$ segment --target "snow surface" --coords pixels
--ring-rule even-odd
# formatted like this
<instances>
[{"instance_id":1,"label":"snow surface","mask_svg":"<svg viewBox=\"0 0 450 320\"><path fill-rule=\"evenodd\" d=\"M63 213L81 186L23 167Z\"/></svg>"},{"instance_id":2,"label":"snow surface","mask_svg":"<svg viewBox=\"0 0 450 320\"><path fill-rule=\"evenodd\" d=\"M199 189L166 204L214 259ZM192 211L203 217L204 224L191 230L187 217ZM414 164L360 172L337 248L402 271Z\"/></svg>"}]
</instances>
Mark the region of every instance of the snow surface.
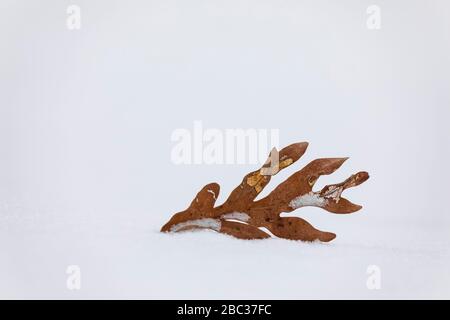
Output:
<instances>
[{"instance_id":1,"label":"snow surface","mask_svg":"<svg viewBox=\"0 0 450 320\"><path fill-rule=\"evenodd\" d=\"M289 204L289 206L295 209L307 206L312 206L323 207L326 203L328 200L323 197L320 196L320 194L314 192L310 192L308 193L300 196L293 199Z\"/></svg>"},{"instance_id":2,"label":"snow surface","mask_svg":"<svg viewBox=\"0 0 450 320\"><path fill-rule=\"evenodd\" d=\"M297 299L336 298L387 299L450 298L450 251L446 228L402 226L368 225L362 214L355 219L341 216L330 230L338 234L337 239L329 244L307 243L277 239L251 241L239 240L210 231L187 232L176 234L162 234L157 231L163 221L142 215L113 215L108 219L78 213L69 220L57 215L44 216L37 214L25 218L13 215L2 217L0 237L0 298L60 298L64 299L93 298L152 298L206 299L225 298ZM81 290L66 289L66 267L77 264L81 269ZM370 265L378 265L381 271L381 290L369 290L365 284L368 278L367 269Z\"/></svg>"},{"instance_id":3,"label":"snow surface","mask_svg":"<svg viewBox=\"0 0 450 320\"><path fill-rule=\"evenodd\" d=\"M367 5L358 0L270 1L179 1L78 1L82 12L81 30L67 30L65 6L53 1L0 1L0 88L0 298L365 298L450 298L450 211L447 203L450 177L450 89L449 1L429 2L418 0L382 1L382 27L378 30L367 29ZM173 213L185 209L201 188L212 181L221 184L216 203L221 204L246 174L260 168L247 158L244 164L195 164L197 156L193 147L192 164L177 165L171 157L175 142L171 138L175 130L184 130L195 141L197 120L205 130L215 130L225 137L227 129L279 131L279 147L306 140L310 144L303 158L273 177L260 196L267 195L273 188L313 159L327 157L351 157L338 171L317 181L315 191L338 182L361 170L370 172L370 180L342 194L347 199L365 208L352 215L336 215L308 206L292 213L306 218L315 227L338 234L330 244L306 243L274 239L247 242L209 231L171 235L157 232ZM71 264L81 267L81 290L67 290L67 269ZM369 290L366 285L371 264L381 269L381 290ZM263 153L268 155L275 141L270 141Z\"/></svg>"}]
</instances>

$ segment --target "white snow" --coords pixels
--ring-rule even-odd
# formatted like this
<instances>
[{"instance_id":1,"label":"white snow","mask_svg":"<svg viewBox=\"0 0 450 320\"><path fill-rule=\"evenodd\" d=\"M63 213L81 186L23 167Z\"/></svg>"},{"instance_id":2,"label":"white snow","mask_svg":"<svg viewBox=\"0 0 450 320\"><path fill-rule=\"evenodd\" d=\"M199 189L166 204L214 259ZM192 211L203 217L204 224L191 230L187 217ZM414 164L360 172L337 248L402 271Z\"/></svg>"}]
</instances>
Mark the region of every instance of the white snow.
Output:
<instances>
[{"instance_id":1,"label":"white snow","mask_svg":"<svg viewBox=\"0 0 450 320\"><path fill-rule=\"evenodd\" d=\"M326 199L322 197L317 193L313 192L309 192L309 193L299 196L293 199L289 204L290 207L295 209L307 206L311 206L322 207L326 204L327 199Z\"/></svg>"},{"instance_id":2,"label":"white snow","mask_svg":"<svg viewBox=\"0 0 450 320\"><path fill-rule=\"evenodd\" d=\"M232 212L234 213L229 213L222 216L222 218L226 219L235 220L246 222L249 221L250 218L248 214L239 212Z\"/></svg>"},{"instance_id":3,"label":"white snow","mask_svg":"<svg viewBox=\"0 0 450 320\"><path fill-rule=\"evenodd\" d=\"M159 228L164 222L160 215L156 219L151 213L145 214L132 213L101 215L95 213L2 215L0 219L0 298L151 298L208 299L233 298L237 299L254 298L266 299L337 298L387 299L398 298L450 298L450 244L447 228L409 223L394 224L374 220L372 216L362 215L341 216L327 214L312 208L308 220L319 228L337 233L337 238L331 243L305 243L280 239L245 241L211 231L173 233L159 233ZM81 290L68 290L66 269L69 265L78 265L81 270ZM380 266L381 274L381 290L369 290L366 285L369 275L367 271L370 265Z\"/></svg>"},{"instance_id":4,"label":"white snow","mask_svg":"<svg viewBox=\"0 0 450 320\"><path fill-rule=\"evenodd\" d=\"M385 14L381 30L367 30L364 2L353 0L334 5L331 1L115 1L74 1L82 3L82 30L66 29L64 2L42 1L37 5L19 1L1 1L0 55L0 298L170 298L299 299L332 298L385 299L450 298L450 211L447 205L450 155L450 89L450 41L446 41L450 27L450 1L379 1ZM345 191L346 198L365 207L352 215L335 215L310 206L288 214L302 216L318 229L336 233L338 237L329 244L296 242L277 239L243 241L208 230L164 235L158 230L176 212L186 209L202 187L216 180L220 185L217 202L219 206L248 173L261 168L249 160L262 151L302 141L311 143L304 156L288 168L275 175L257 198L269 194L276 186L315 158L350 156L349 161L333 174L323 176L315 183L316 190L345 179L359 170L367 170L372 177L362 185ZM191 164L180 164L173 160L175 131L190 137ZM81 267L81 290L68 290L66 268L72 264ZM237 130L247 133L245 139L233 139L237 144L215 148L215 140ZM366 285L373 264L381 269L381 289L369 290ZM323 200L311 195L297 199L292 206L321 205ZM218 133L197 141L196 122L201 120L202 132ZM222 152L225 162L202 161ZM249 147L258 139L258 150Z\"/></svg>"},{"instance_id":5,"label":"white snow","mask_svg":"<svg viewBox=\"0 0 450 320\"><path fill-rule=\"evenodd\" d=\"M202 219L199 219L191 220L184 222L182 222L172 226L169 231L176 232L183 229L184 228L192 226L196 227L205 228L209 228L213 230L219 231L221 227L221 221L217 219L206 218Z\"/></svg>"}]
</instances>

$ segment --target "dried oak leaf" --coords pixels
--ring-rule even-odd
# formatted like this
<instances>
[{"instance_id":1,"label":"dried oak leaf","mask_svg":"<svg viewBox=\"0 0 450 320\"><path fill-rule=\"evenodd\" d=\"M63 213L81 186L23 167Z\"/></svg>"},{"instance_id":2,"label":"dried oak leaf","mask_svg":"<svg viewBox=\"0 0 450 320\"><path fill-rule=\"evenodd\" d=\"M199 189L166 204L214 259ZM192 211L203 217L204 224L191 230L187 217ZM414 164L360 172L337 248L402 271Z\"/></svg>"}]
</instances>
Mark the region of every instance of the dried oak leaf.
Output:
<instances>
[{"instance_id":1,"label":"dried oak leaf","mask_svg":"<svg viewBox=\"0 0 450 320\"><path fill-rule=\"evenodd\" d=\"M302 207L311 206L319 207L333 213L344 214L355 212L363 208L342 197L343 190L359 185L369 178L368 172L358 172L341 183L326 186L319 191L313 191L314 185L320 176L330 174L337 170L348 158L326 158L314 160L280 184L267 196L259 200L254 200L270 181L272 176L294 163L304 154L308 146L307 141L290 145L278 152L274 149L266 162L259 170L251 172L244 177L240 185L235 188L224 203L215 207L215 203L221 187L216 183L208 184L201 189L186 210L177 213L161 228L161 232L177 232L195 229L210 229L242 239L262 239L271 237L268 233L259 228L265 228L277 237L294 240L311 241L319 240L325 242L331 241L337 236L333 233L321 231L315 228L305 220L298 217L280 217L281 213L288 213Z\"/></svg>"}]
</instances>

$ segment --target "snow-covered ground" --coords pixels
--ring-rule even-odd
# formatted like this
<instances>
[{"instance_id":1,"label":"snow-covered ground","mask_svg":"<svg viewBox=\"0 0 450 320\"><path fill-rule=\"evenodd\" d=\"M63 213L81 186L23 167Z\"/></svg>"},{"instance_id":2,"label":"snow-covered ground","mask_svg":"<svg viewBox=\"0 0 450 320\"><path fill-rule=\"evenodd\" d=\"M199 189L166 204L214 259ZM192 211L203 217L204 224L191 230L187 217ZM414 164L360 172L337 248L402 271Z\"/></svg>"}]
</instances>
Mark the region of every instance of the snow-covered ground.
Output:
<instances>
[{"instance_id":1,"label":"snow-covered ground","mask_svg":"<svg viewBox=\"0 0 450 320\"><path fill-rule=\"evenodd\" d=\"M140 0L120 1L100 0L54 1L1 0L0 5L0 298L400 298L450 298L450 212L447 201L450 177L450 77L450 1L397 0L374 2L357 0L308 0L300 1L252 0ZM329 244L296 242L277 239L247 242L211 232L169 235L157 232L173 213L185 209L203 185L216 181L222 187L217 203L221 204L244 175L260 167L248 160L243 164L178 164L173 160L174 134L181 131L192 137L192 158L197 158L198 147L210 146L207 134L197 143L195 123L222 136L229 130L257 130L263 133L279 132L279 147L302 141L311 143L303 158L276 176L263 191L264 195L313 159L327 157L351 157L335 174L318 179L317 191L327 184L339 182L359 171L369 171L370 179L362 185L345 191L344 197L365 208L353 215L333 215L316 208L304 208L295 212L319 229L336 233L337 238ZM68 266L79 266L81 273L81 290L69 290L65 284L76 274ZM81 29L71 29L72 11L70 4L79 6ZM370 290L374 274L380 271L380 289ZM379 17L379 28L371 28ZM239 151L251 154L246 146Z\"/></svg>"},{"instance_id":2,"label":"snow-covered ground","mask_svg":"<svg viewBox=\"0 0 450 320\"><path fill-rule=\"evenodd\" d=\"M363 214L336 218L335 226L327 228L339 235L332 243L306 243L277 239L250 241L239 240L210 231L192 232L176 234L160 234L158 228L162 222L143 215L115 215L106 220L96 218L95 213L82 218L79 213L66 221L57 215L46 217L35 215L23 219L13 216L1 218L0 245L0 298L142 298L161 299L165 298L196 299L233 298L290 299L343 298L382 299L450 298L450 244L447 226L435 227L423 226L419 228L408 223L396 226L379 223L370 226ZM69 265L78 265L81 271L81 290L71 290L66 287L67 275L66 270ZM380 289L370 290L367 286L371 265L377 265L381 272Z\"/></svg>"}]
</instances>

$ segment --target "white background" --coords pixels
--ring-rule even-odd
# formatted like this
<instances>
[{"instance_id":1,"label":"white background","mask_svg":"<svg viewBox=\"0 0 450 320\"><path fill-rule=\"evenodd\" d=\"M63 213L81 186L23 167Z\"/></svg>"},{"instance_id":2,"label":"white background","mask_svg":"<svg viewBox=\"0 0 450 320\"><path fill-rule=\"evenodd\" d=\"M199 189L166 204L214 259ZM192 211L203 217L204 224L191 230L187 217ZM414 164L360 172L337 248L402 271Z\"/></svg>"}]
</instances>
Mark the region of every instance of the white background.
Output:
<instances>
[{"instance_id":1,"label":"white background","mask_svg":"<svg viewBox=\"0 0 450 320\"><path fill-rule=\"evenodd\" d=\"M143 1L36 1L0 0L0 298L343 298L450 298L450 214L448 205L450 92L450 4L446 1L245 1L239 0ZM333 215L313 207L296 212L318 228L337 233L337 238L329 244L309 244L284 240L242 241L211 232L169 235L157 232L174 212L185 209L200 188L213 180L221 184L220 204L245 174L257 168L253 165L176 165L171 162L172 132L180 127L192 130L194 120L201 120L205 128L279 129L281 146L304 140L311 144L302 160L273 179L264 194L313 158L347 156L351 158L332 176L321 178L317 187L340 181L352 173L365 169L372 177L364 184L345 193L347 198L365 207L355 215ZM67 6L73 4L81 6L81 30L71 31L66 28ZM66 289L67 265L80 265L82 276L80 291ZM381 8L381 30L368 30L366 8L373 3ZM369 290L366 285L368 265L378 265L381 270L381 290Z\"/></svg>"}]
</instances>

